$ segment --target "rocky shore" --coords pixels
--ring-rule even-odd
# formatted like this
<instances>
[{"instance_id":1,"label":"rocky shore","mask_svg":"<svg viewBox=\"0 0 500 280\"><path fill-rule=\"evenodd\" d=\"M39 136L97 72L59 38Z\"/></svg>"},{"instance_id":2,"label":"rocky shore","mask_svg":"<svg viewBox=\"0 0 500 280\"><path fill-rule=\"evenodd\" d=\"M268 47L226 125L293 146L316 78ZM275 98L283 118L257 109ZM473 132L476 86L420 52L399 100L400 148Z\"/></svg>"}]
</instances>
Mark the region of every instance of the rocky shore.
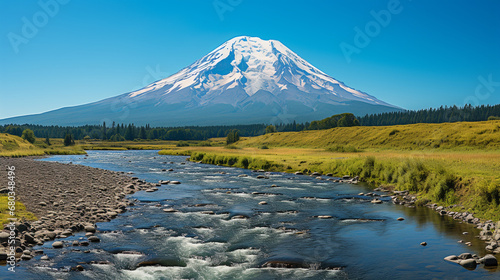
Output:
<instances>
[{"instance_id":1,"label":"rocky shore","mask_svg":"<svg viewBox=\"0 0 500 280\"><path fill-rule=\"evenodd\" d=\"M35 221L18 221L12 224L6 224L0 234L0 260L6 260L9 254L9 249L12 243L8 243L11 235L15 232L15 255L17 259L29 260L38 252L31 251L32 246L39 245L57 238L64 238L70 236L79 231L85 231L89 242L99 242L99 238L93 234L97 231L94 223L109 221L119 214L126 211L126 207L134 204L126 199L126 195L141 190L152 189L154 185L124 174L85 166L52 162L35 161L31 158L0 158L0 186L6 187L8 182L7 166L15 166L15 191L16 199L22 202L28 211L32 212L39 219ZM62 242L54 242L53 247L57 248ZM2 188L0 192L6 193L8 189Z\"/></svg>"},{"instance_id":2,"label":"rocky shore","mask_svg":"<svg viewBox=\"0 0 500 280\"><path fill-rule=\"evenodd\" d=\"M477 228L481 230L478 238L486 242L486 251L493 253L482 257L468 253L463 253L458 256L454 255L448 256L444 258L447 261L453 262L461 265L467 269L471 270L475 269L477 265L482 264L486 267L494 267L498 266L498 262L494 254L500 253L500 221L495 224L492 220L482 221L472 213L465 211L464 212L453 210L461 207L458 205L453 205L446 207L438 205L434 203L428 203L423 206L425 206L432 209L442 216L449 216L458 221L465 223L473 224ZM377 191L381 191L389 193L394 204L410 207L415 207L418 199L416 195L412 195L407 191L394 191L381 185L380 187L375 189ZM470 242L466 242L466 246L471 246ZM457 242L463 242L461 239Z\"/></svg>"}]
</instances>

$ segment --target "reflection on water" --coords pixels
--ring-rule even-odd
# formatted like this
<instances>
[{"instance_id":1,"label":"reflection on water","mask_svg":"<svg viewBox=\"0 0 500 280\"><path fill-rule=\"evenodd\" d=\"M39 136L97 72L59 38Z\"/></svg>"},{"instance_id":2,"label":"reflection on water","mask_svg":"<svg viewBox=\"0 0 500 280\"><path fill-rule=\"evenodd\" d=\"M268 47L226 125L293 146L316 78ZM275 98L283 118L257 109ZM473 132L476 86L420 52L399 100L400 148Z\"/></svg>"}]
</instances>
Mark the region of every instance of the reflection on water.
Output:
<instances>
[{"instance_id":1,"label":"reflection on water","mask_svg":"<svg viewBox=\"0 0 500 280\"><path fill-rule=\"evenodd\" d=\"M467 252L484 256L484 243L474 237L479 232L470 225L459 223L446 216L440 216L428 208L410 208L393 204L386 197L383 204L370 204L371 198L356 195L369 189L363 185L353 185L316 180L311 177L280 173L269 173L269 179L256 179L256 173L246 170L185 162L185 157L173 156L160 156L154 151L92 151L87 158L83 156L56 156L44 160L70 162L118 171L133 172L136 176L151 182L162 180L179 180L181 185L163 185L155 193L139 192L130 197L137 200L136 205L113 221L99 224L101 243L93 244L87 248L67 247L58 250L50 248L50 243L40 246L50 258L48 262L37 259L29 262L22 262L15 277L42 279L237 279L467 279L475 278L499 279L499 271L489 271L481 267L473 271L468 271L459 266L442 260L445 256ZM84 272L61 272L61 268L75 266L80 263L86 268ZM465 246L457 240L472 241L472 247ZM84 238L82 232L65 240ZM12 277L1 270L0 277ZM397 221L397 217L404 217L405 221ZM424 247L419 244L424 241L429 244ZM249 177L237 177L243 173ZM164 212L172 208L176 212ZM172 168L172 172L161 171Z\"/></svg>"}]
</instances>

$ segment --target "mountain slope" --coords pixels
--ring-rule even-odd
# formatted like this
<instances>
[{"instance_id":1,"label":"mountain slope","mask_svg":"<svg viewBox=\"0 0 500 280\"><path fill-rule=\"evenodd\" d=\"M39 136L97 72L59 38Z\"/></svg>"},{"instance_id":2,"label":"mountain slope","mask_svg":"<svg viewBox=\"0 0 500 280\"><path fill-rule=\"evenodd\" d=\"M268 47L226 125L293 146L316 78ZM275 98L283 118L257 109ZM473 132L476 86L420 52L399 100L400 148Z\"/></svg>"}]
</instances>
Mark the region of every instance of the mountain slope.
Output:
<instances>
[{"instance_id":1,"label":"mountain slope","mask_svg":"<svg viewBox=\"0 0 500 280\"><path fill-rule=\"evenodd\" d=\"M105 121L114 121L128 123L172 126L182 125L237 124L306 121L323 118L337 113L350 112L358 115L401 110L399 108L384 102L368 94L349 87L327 75L304 60L278 41L272 40L267 41L254 37L241 36L229 40L205 56L170 77L155 82L139 90L85 105L64 108L41 114L0 120L0 123L24 123L70 125L95 124Z\"/></svg>"}]
</instances>

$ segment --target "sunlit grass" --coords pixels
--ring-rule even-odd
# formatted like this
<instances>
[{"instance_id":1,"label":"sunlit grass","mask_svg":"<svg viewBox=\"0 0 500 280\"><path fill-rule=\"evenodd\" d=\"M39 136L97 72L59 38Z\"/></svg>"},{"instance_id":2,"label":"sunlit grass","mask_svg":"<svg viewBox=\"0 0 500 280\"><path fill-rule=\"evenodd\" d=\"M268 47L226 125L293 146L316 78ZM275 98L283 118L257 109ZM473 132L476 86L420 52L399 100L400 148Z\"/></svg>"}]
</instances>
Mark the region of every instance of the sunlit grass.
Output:
<instances>
[{"instance_id":1,"label":"sunlit grass","mask_svg":"<svg viewBox=\"0 0 500 280\"><path fill-rule=\"evenodd\" d=\"M330 173L340 176L344 175L359 176L364 180L375 185L389 184L400 190L408 190L419 194L420 198L446 205L461 205L481 218L500 219L500 122L496 121L485 122L434 124L423 124L383 127L354 127L315 131L276 133L244 139L234 144L234 150L223 147L174 147L159 153L164 154L190 155L193 161L239 167L245 167L245 163L254 163L247 168L291 172L296 171ZM264 144L269 149L260 149Z\"/></svg>"},{"instance_id":2,"label":"sunlit grass","mask_svg":"<svg viewBox=\"0 0 500 280\"><path fill-rule=\"evenodd\" d=\"M9 201L7 196L2 194L1 196L0 194L0 225L3 225L11 221L9 218L17 218L18 221L25 220L29 221L32 220L37 220L36 216L32 213L26 210L26 207L21 202L17 201L15 203L15 212L14 210L15 215L11 217L8 202Z\"/></svg>"}]
</instances>

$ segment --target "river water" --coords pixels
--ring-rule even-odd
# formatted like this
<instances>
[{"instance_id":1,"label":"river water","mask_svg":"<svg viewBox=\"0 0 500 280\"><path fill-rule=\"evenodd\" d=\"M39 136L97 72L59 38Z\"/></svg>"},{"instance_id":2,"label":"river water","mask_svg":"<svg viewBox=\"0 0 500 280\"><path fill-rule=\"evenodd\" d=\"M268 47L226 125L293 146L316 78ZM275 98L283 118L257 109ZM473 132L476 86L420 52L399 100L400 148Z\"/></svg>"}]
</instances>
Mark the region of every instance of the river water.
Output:
<instances>
[{"instance_id":1,"label":"river water","mask_svg":"<svg viewBox=\"0 0 500 280\"><path fill-rule=\"evenodd\" d=\"M283 173L267 173L268 179L256 179L258 174L249 170L193 163L182 156L159 156L156 151L89 151L87 156L53 156L42 160L86 165L116 171L133 172L135 176L150 182L162 180L179 180L181 185L162 185L157 192L137 192L129 197L137 202L113 221L97 224L101 243L93 243L88 247L66 247L62 249L51 249L52 241L34 249L43 249L51 261L41 261L39 256L30 261L22 262L14 274L0 267L0 279L500 279L500 271L485 270L481 265L474 271L467 270L458 265L442 260L445 256L467 252L484 256L484 243L476 238L478 230L467 224L459 223L423 207L411 208L392 204L389 198L382 198L383 204L370 204L372 198L358 195L372 190L362 184L356 185L319 180L310 177ZM293 264L294 268L261 267L267 262L285 262ZM82 272L65 272L67 268L82 264L86 269ZM80 232L64 240L84 239L84 233ZM457 240L471 241L474 246L468 247ZM107 264L89 264L93 261L107 261ZM173 208L178 212L166 213L165 208ZM316 218L322 215L333 216L329 219ZM159 265L139 266L140 262ZM123 251L134 251L141 254L128 254ZM161 171L173 167L173 172ZM404 217L405 221L397 221L397 217ZM419 244L424 241L429 244L424 247ZM237 177L243 173L248 177Z\"/></svg>"}]
</instances>

